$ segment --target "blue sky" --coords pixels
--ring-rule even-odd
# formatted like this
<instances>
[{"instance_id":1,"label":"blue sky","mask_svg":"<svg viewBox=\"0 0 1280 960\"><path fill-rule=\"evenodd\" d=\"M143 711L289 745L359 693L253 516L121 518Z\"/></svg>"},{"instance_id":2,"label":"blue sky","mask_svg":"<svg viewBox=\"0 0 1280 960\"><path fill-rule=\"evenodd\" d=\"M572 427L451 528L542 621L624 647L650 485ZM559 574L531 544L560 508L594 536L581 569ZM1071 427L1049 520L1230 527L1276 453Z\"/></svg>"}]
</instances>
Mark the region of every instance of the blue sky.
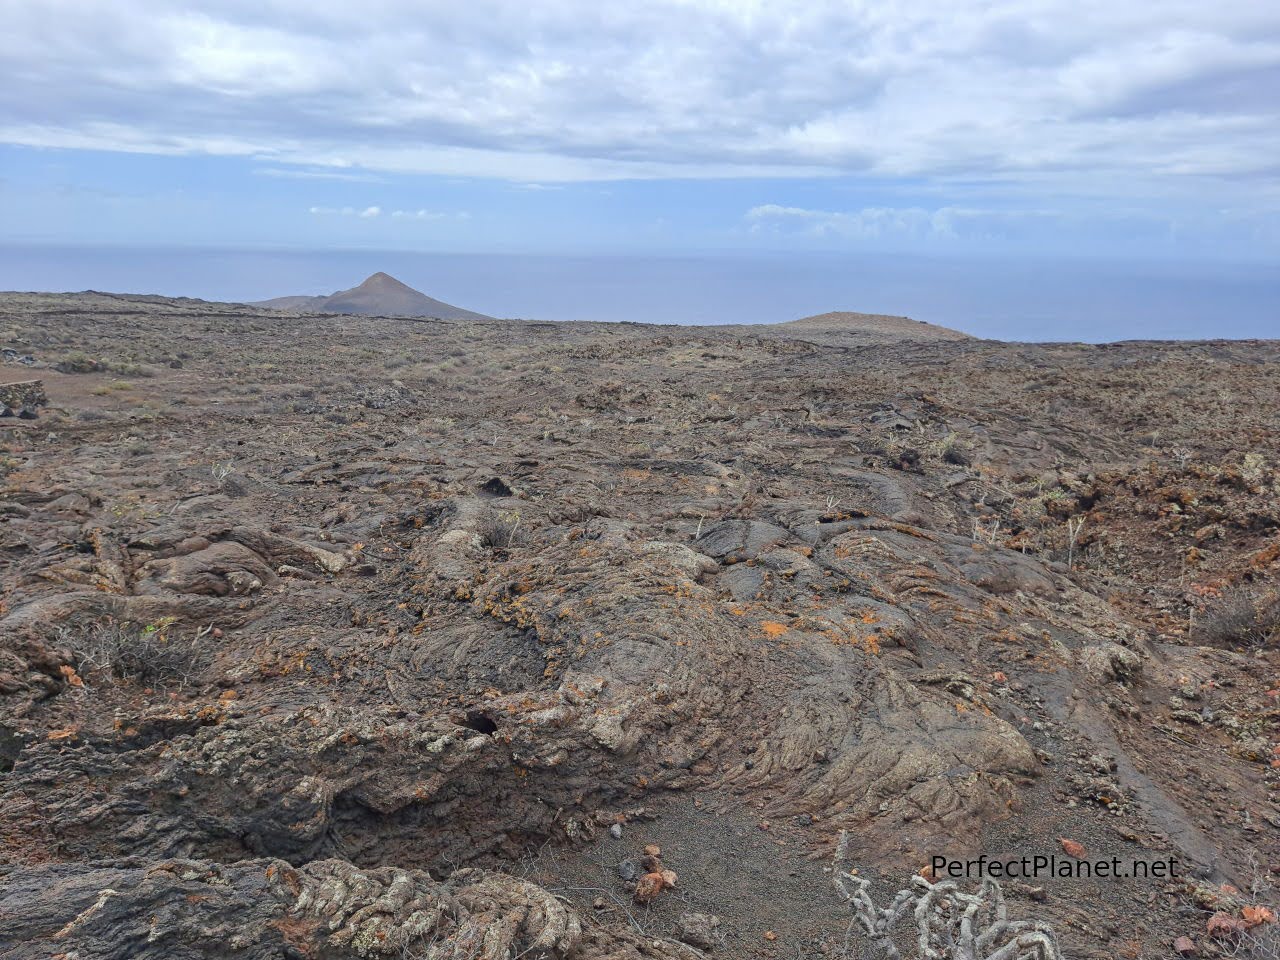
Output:
<instances>
[{"instance_id":1,"label":"blue sky","mask_svg":"<svg viewBox=\"0 0 1280 960\"><path fill-rule=\"evenodd\" d=\"M1280 4L1248 0L905 0L891 4L853 0L659 0L635 5L579 0L363 0L0 0L0 244L14 248L101 247L654 256L895 253L924 257L1024 257L1237 262L1273 269L1280 255Z\"/></svg>"},{"instance_id":2,"label":"blue sky","mask_svg":"<svg viewBox=\"0 0 1280 960\"><path fill-rule=\"evenodd\" d=\"M941 184L922 177L879 179L869 176L662 178L542 182L283 165L255 157L161 154L0 145L2 240L12 243L157 244L388 249L440 252L691 253L784 250L989 254L1108 255L1139 259L1193 257L1268 259L1280 252L1280 217L1264 207L1225 208L1222 194L1186 196L1173 206L1163 197L1046 198L987 184Z\"/></svg>"}]
</instances>

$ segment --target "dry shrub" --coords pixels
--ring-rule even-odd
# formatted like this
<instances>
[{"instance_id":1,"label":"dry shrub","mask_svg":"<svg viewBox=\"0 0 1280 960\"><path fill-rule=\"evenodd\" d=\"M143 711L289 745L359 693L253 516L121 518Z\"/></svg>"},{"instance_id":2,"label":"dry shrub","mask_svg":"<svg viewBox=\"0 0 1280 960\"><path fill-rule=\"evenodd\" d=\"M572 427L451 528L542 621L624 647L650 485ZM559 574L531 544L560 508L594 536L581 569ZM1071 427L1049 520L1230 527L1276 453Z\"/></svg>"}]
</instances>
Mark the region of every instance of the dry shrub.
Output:
<instances>
[{"instance_id":1,"label":"dry shrub","mask_svg":"<svg viewBox=\"0 0 1280 960\"><path fill-rule=\"evenodd\" d=\"M74 652L80 674L86 676L98 675L155 687L185 686L197 680L212 661L211 629L206 627L190 632L178 631L170 620L151 624L138 624L107 619L78 628L63 628L61 638Z\"/></svg>"},{"instance_id":2,"label":"dry shrub","mask_svg":"<svg viewBox=\"0 0 1280 960\"><path fill-rule=\"evenodd\" d=\"M1240 960L1280 960L1280 926L1273 922L1259 925L1240 934L1233 940L1225 944L1218 944L1224 956Z\"/></svg>"},{"instance_id":3,"label":"dry shrub","mask_svg":"<svg viewBox=\"0 0 1280 960\"><path fill-rule=\"evenodd\" d=\"M479 526L477 533L485 547L492 550L507 550L521 542L521 533L520 529L521 517L518 512L504 512L504 513L486 518Z\"/></svg>"},{"instance_id":4,"label":"dry shrub","mask_svg":"<svg viewBox=\"0 0 1280 960\"><path fill-rule=\"evenodd\" d=\"M1195 638L1202 644L1225 647L1255 647L1274 646L1280 639L1280 594L1239 587L1225 593L1206 613L1198 625Z\"/></svg>"},{"instance_id":5,"label":"dry shrub","mask_svg":"<svg viewBox=\"0 0 1280 960\"><path fill-rule=\"evenodd\" d=\"M1010 920L1000 883L985 878L975 893L968 893L950 879L934 883L918 875L912 878L910 886L897 892L887 907L880 907L869 894L870 882L850 869L848 833L843 831L832 866L837 893L851 906L853 921L869 942L873 952L867 956L887 960L902 960L900 926L910 918L916 933L913 956L921 960L1064 960L1052 928L1041 920Z\"/></svg>"}]
</instances>

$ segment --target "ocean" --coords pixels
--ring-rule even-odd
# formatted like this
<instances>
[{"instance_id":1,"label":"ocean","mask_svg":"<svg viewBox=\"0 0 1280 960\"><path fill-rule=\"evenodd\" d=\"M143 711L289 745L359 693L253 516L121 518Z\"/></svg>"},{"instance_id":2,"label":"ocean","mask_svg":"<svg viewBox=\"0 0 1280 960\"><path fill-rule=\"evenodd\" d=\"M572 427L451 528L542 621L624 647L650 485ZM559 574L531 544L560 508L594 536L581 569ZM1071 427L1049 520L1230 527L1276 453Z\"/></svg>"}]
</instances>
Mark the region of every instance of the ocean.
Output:
<instances>
[{"instance_id":1,"label":"ocean","mask_svg":"<svg viewBox=\"0 0 1280 960\"><path fill-rule=\"evenodd\" d=\"M1280 338L1280 264L1188 263L1052 258L929 258L906 255L799 254L696 256L453 254L374 251L243 250L0 246L0 289L70 291L90 289L244 301L294 294L326 294L355 285L381 269L436 299L496 316L539 319L701 324L780 322L835 309L904 315L985 337L1009 340L1102 342L1129 339Z\"/></svg>"}]
</instances>

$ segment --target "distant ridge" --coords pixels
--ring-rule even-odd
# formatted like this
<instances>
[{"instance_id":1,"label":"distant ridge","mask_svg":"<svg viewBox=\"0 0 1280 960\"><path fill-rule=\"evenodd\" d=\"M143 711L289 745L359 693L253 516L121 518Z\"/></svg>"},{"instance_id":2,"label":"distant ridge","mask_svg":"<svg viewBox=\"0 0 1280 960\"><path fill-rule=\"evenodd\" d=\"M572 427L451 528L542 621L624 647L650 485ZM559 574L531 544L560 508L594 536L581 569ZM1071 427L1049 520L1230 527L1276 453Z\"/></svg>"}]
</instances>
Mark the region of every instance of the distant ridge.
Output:
<instances>
[{"instance_id":1,"label":"distant ridge","mask_svg":"<svg viewBox=\"0 0 1280 960\"><path fill-rule=\"evenodd\" d=\"M840 311L834 311L774 325L775 329L791 334L818 334L827 337L853 336L862 339L882 341L915 340L945 340L952 341L973 339L970 335L953 329L901 316L879 315Z\"/></svg>"},{"instance_id":2,"label":"distant ridge","mask_svg":"<svg viewBox=\"0 0 1280 960\"><path fill-rule=\"evenodd\" d=\"M376 272L356 287L326 296L288 296L252 303L256 306L300 312L313 312L375 316L402 316L485 321L494 318L437 300L422 293L383 272Z\"/></svg>"}]
</instances>

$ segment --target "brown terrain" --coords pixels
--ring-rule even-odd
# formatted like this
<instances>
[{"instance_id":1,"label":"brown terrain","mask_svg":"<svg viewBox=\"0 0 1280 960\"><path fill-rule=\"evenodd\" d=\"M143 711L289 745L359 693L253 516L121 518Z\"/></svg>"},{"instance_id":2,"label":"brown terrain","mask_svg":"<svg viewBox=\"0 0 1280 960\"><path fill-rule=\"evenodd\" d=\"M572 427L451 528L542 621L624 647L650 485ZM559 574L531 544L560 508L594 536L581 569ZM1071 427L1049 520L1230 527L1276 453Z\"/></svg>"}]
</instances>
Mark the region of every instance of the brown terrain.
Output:
<instances>
[{"instance_id":1,"label":"brown terrain","mask_svg":"<svg viewBox=\"0 0 1280 960\"><path fill-rule=\"evenodd\" d=\"M1177 864L1176 879L1009 880L1008 916L1050 924L1064 957L1274 956L1272 873L1280 868L1277 753L1280 527L1280 341L1039 345L983 341L906 319L834 314L786 325L726 328L343 317L149 296L0 294L0 383L39 380L48 401L0 424L0 956L18 958L431 958L435 960L880 957L836 886L865 885L881 906L935 857L1051 855ZM1050 956L1003 940L946 958ZM939 916L954 917L958 895L938 901Z\"/></svg>"}]
</instances>

